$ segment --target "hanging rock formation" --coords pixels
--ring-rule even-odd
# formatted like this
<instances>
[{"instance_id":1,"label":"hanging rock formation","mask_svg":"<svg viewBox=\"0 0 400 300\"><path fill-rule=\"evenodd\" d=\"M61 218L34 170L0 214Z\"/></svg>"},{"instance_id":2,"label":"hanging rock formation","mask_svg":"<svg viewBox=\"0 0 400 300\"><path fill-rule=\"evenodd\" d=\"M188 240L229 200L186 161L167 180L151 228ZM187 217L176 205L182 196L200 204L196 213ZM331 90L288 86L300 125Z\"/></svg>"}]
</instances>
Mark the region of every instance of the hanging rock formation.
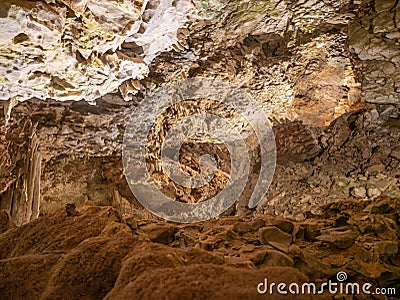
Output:
<instances>
[{"instance_id":1,"label":"hanging rock formation","mask_svg":"<svg viewBox=\"0 0 400 300\"><path fill-rule=\"evenodd\" d=\"M41 163L42 159L39 145L39 141L36 134L36 125L33 125L29 118L23 118L17 126L11 126L7 131L5 135L1 137L3 143L6 145L0 159L2 180L0 188L0 208L9 211L14 221L19 225L27 222L38 217L41 197L40 191L41 173Z\"/></svg>"}]
</instances>

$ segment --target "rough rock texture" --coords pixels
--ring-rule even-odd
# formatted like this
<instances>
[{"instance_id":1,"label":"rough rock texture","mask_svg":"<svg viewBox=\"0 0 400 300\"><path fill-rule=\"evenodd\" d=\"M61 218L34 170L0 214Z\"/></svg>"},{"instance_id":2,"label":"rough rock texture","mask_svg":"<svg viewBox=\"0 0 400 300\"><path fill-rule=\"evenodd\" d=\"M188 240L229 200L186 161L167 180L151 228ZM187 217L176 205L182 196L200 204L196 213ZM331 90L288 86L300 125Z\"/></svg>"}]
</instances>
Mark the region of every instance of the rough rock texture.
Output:
<instances>
[{"instance_id":1,"label":"rough rock texture","mask_svg":"<svg viewBox=\"0 0 400 300\"><path fill-rule=\"evenodd\" d=\"M343 115L326 128L313 127L299 123L288 123L279 125L275 127L278 152L278 161L274 179L266 197L263 202L259 204L258 210L285 216L296 216L302 218L307 210L317 214L319 205L350 196L360 199L375 198L382 194L390 195L396 197L400 196L399 166L400 162L396 157L400 144L400 127L397 113L389 113L396 111L392 105L388 107L368 108L356 112Z\"/></svg>"},{"instance_id":2,"label":"rough rock texture","mask_svg":"<svg viewBox=\"0 0 400 300\"><path fill-rule=\"evenodd\" d=\"M0 210L0 233L2 233L8 230L9 229L16 227L16 225L14 222L12 217L11 216L9 211L7 210Z\"/></svg>"},{"instance_id":3,"label":"rough rock texture","mask_svg":"<svg viewBox=\"0 0 400 300\"><path fill-rule=\"evenodd\" d=\"M123 128L128 112L124 109L130 105L118 98L122 106L103 101L102 105L91 106L84 102L54 102L47 103L40 100L21 103L13 110L13 117L7 127L3 125L0 129L2 142L0 148L4 154L1 158L1 175L0 186L2 207L10 209L13 202L13 189L12 185L18 177L18 173L23 173L25 169L25 163L29 161L27 154L30 142L29 129L29 124L35 124L34 128L35 136L39 139L42 167L37 171L41 172L41 212L45 213L66 203L73 197L78 207L88 200L92 200L99 204L109 204L114 195L120 194L124 197L132 197L123 177L120 148L122 144ZM19 193L23 195L25 190L22 185ZM4 123L4 115L0 109L0 114Z\"/></svg>"},{"instance_id":4,"label":"rough rock texture","mask_svg":"<svg viewBox=\"0 0 400 300\"><path fill-rule=\"evenodd\" d=\"M55 1L24 1L5 0L0 3L0 100L16 99L21 101L33 98L65 100L85 100L93 103L97 98L120 88L123 96L128 100L140 87L138 80L143 79L149 72L148 65L159 52L172 49L172 45L178 41L177 31L188 20L192 7L189 1L156 0L144 1L93 1L89 0Z\"/></svg>"},{"instance_id":5,"label":"rough rock texture","mask_svg":"<svg viewBox=\"0 0 400 300\"><path fill-rule=\"evenodd\" d=\"M311 217L301 222L280 219L265 215L254 218L227 217L202 223L181 225L131 217L124 219L111 207L84 206L75 216L70 216L62 209L48 216L42 217L20 227L7 231L0 235L0 299L20 298L45 299L81 298L90 299L196 299L265 299L266 295L258 295L256 286L267 277L270 282L314 282L318 285L330 279L336 282L336 275L340 270L348 274L347 282L370 282L374 287L400 288L398 279L400 275L399 228L398 218L400 206L399 200L381 197L374 200L359 201L347 200L323 207L321 217ZM387 299L377 295L363 296L358 299ZM315 299L331 299L328 294L315 296ZM288 299L276 294L273 299Z\"/></svg>"},{"instance_id":6,"label":"rough rock texture","mask_svg":"<svg viewBox=\"0 0 400 300\"><path fill-rule=\"evenodd\" d=\"M399 1L376 0L374 1L363 1L361 8L357 14L357 18L349 24L349 48L353 58L355 68L359 78L362 80L363 96L366 101L376 103L391 103L399 105L400 101L400 73L397 71L400 66L400 6Z\"/></svg>"},{"instance_id":7,"label":"rough rock texture","mask_svg":"<svg viewBox=\"0 0 400 300\"><path fill-rule=\"evenodd\" d=\"M217 1L209 7L203 19L192 24L190 28L189 49L179 53L163 53L155 61L150 70L150 76L145 80L157 83L171 77L175 78L199 76L223 78L235 83L250 92L271 116L277 119L300 119L309 124L318 125L326 125L345 112L349 111L361 101L358 79L354 75L346 45L348 21L355 17L357 6L350 1L239 1Z\"/></svg>"},{"instance_id":8,"label":"rough rock texture","mask_svg":"<svg viewBox=\"0 0 400 300\"><path fill-rule=\"evenodd\" d=\"M277 166L273 181L267 195L257 209L257 213L269 212L274 214L302 218L307 210L317 214L319 205L351 196L358 198L374 198L382 194L399 197L400 131L397 108L393 106L372 107L344 115L326 128L305 125L300 122L284 122L274 127L278 156ZM24 128L17 120L23 120L23 115L30 115L33 124L37 123L36 132L41 149L42 160L41 189L41 213L46 213L69 202L72 196L78 207L82 206L88 199L102 205L116 205L122 213L136 213L140 206L134 198L126 183L122 170L121 151L124 124L128 118L131 105L114 96L112 105L104 99L96 106L91 106L84 102L44 103L39 101L19 104L13 111L14 118L10 121L11 128ZM193 197L199 199L195 191L181 191L172 193L171 197L183 197L189 203ZM243 214L251 190L247 190L239 207L228 213L234 213L240 210ZM210 196L225 185L222 180L209 191L203 191L202 197ZM1 190L6 189L8 183L13 177L2 177ZM7 170L13 170L15 160L2 165ZM0 147L5 147L11 141L6 138ZM11 147L9 154L20 154ZM188 155L193 156L193 148L189 149ZM253 167L255 175L258 167L256 163ZM117 105L115 99L119 99L121 105ZM366 190L361 194L359 188Z\"/></svg>"},{"instance_id":9,"label":"rough rock texture","mask_svg":"<svg viewBox=\"0 0 400 300\"><path fill-rule=\"evenodd\" d=\"M159 82L159 74L168 80L172 77L203 75L226 78L254 91L259 101L276 115L308 118L313 115L315 121L324 124L348 109L360 100L358 78L364 90L367 101L384 103L396 101L396 72L398 49L397 41L398 5L396 1L315 1L245 1L239 0L195 1L191 4L187 1L75 1L8 1L2 2L2 99L17 97L18 99L41 98L94 100L105 93L116 90L120 84L123 96L128 100L141 84L136 79L143 79L148 73L148 64L162 51L174 49L158 58L150 71L150 82ZM186 21L190 21L190 36L187 42L188 29L179 29ZM358 73L355 80L351 57ZM145 89L152 86L145 79ZM375 95L370 94L377 89L381 92ZM352 55L346 52L348 46ZM390 85L391 92L385 92Z\"/></svg>"},{"instance_id":10,"label":"rough rock texture","mask_svg":"<svg viewBox=\"0 0 400 300\"><path fill-rule=\"evenodd\" d=\"M366 19L374 24L383 19L390 23L396 15L397 6L374 2L330 1L325 2L305 1L195 1L196 15L190 20L188 29L178 29L187 19L186 1L166 1L106 2L78 1L58 2L10 1L2 2L2 24L9 29L8 22L18 22L22 32L4 30L2 42L2 76L17 76L1 82L1 90L8 101L0 103L1 132L5 139L0 148L13 155L20 155L12 148L8 148L6 132L13 127L23 132L25 117L35 125L42 156L42 213L65 204L72 193L78 206L89 200L102 204L117 203L126 210L135 201L127 188L121 171L120 154L124 129L131 110L147 93L162 83L186 77L202 76L226 79L248 91L263 107L274 123L279 154L277 171L276 180L259 212L269 205L268 211L280 214L293 215L317 207L316 203L329 202L341 196L374 197L383 192L393 194L399 184L395 172L398 161L396 144L399 114L396 105L367 108L373 113L355 122L356 115L344 113L363 108L363 100L371 101L369 83L374 73L364 68L371 60L363 54L365 49L384 56L385 52L375 47L374 40L356 28L366 26ZM26 98L80 99L91 100L118 87L126 78L115 73L127 71L123 67L100 71L108 63L107 56L115 56L119 63L132 67L138 64L131 59L138 54L148 78L121 86L120 95L108 94L96 100L98 105L92 106L83 101L61 103L53 100L42 101L34 99L18 104L16 94L28 91ZM30 67L51 66L52 61L58 65L63 57L45 53L64 52L63 68L54 68L51 81L41 81L43 70L38 73ZM7 175L0 181L0 191L4 191L15 174L7 173L14 165L16 158L2 165ZM21 71L6 69L19 62L7 56L8 51L31 59L20 60L27 64ZM168 34L158 35L160 27L158 16L166 18L170 12L179 16L163 27ZM388 42L387 33L397 29L390 27L371 32ZM56 45L45 44L45 36L55 33L60 35ZM115 18L127 4L135 6L120 20ZM397 82L396 72L379 74L389 82ZM358 143L369 144L367 148L354 151ZM79 65L85 65L94 72L79 71ZM381 150L376 146L382 142L391 150ZM387 96L396 97L398 93L388 88ZM79 79L80 84L69 82L66 78ZM37 40L38 31L43 31L42 41ZM375 60L375 66L381 66L382 57ZM138 88L140 92L134 96L129 90ZM76 31L69 39L68 34L74 27ZM292 185L281 184L284 177ZM54 83L61 89L48 88ZM53 91L60 91L53 95L43 95ZM356 136L355 140L348 139L349 134ZM36 62L33 57L46 57ZM59 83L66 79L68 87ZM210 191L210 195L218 190L218 186ZM116 79L110 86L106 81ZM383 153L372 155L371 150ZM12 203L8 195L5 203ZM134 100L124 103L123 98ZM334 124L330 123L343 114ZM2 205L11 210L10 204ZM69 59L75 63L69 67ZM395 53L395 44L390 51ZM291 186L300 192L291 191ZM385 72L393 69L384 67Z\"/></svg>"}]
</instances>

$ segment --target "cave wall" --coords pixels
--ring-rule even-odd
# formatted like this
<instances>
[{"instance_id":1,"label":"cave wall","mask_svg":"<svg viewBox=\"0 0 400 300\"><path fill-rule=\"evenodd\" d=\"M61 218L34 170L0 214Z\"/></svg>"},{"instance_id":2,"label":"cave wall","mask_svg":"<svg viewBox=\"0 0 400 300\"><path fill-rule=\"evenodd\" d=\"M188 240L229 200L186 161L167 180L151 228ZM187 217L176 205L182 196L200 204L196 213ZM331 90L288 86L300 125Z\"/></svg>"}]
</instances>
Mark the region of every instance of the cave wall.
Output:
<instances>
[{"instance_id":1,"label":"cave wall","mask_svg":"<svg viewBox=\"0 0 400 300\"><path fill-rule=\"evenodd\" d=\"M367 102L376 103L390 103L400 105L400 73L398 70L400 66L400 5L398 1L374 0L376 1L364 1L357 13L357 18L351 21L349 25L349 33L348 45L351 55L356 73L362 84L363 97Z\"/></svg>"},{"instance_id":2,"label":"cave wall","mask_svg":"<svg viewBox=\"0 0 400 300\"><path fill-rule=\"evenodd\" d=\"M274 181L269 192L258 211L295 216L306 210L316 211L319 204L331 202L344 197L371 198L383 193L396 197L399 186L399 101L397 59L399 55L397 19L399 4L379 1L333 1L328 3L311 1L272 1L265 4L241 1L210 2L207 9L199 12L200 19L189 22L184 42L157 56L149 66L148 76L139 81L140 89L129 96L130 102L123 101L124 92L104 95L93 106L84 101L31 100L19 103L12 99L0 102L0 129L2 157L0 187L2 208L7 208L20 224L38 216L37 207L40 199L40 212L44 214L71 201L80 206L89 200L101 205L112 204L127 213L143 213L126 184L121 165L121 149L124 129L133 107L149 92L164 82L192 76L218 77L235 83L251 94L272 117L278 146L278 165ZM129 48L132 56L137 49ZM4 83L0 83L3 92L5 87Z\"/></svg>"}]
</instances>

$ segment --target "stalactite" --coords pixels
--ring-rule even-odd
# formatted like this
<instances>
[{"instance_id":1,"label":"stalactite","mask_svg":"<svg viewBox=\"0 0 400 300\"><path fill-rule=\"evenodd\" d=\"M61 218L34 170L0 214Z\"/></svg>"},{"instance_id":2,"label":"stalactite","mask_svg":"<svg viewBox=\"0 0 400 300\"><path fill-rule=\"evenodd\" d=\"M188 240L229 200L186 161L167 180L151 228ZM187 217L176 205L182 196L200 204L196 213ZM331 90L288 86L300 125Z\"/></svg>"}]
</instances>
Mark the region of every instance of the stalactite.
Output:
<instances>
[{"instance_id":1,"label":"stalactite","mask_svg":"<svg viewBox=\"0 0 400 300\"><path fill-rule=\"evenodd\" d=\"M9 142L5 150L4 157L7 164L2 171L5 176L1 180L7 183L0 193L0 209L5 209L10 211L12 217L19 226L39 216L40 202L40 185L41 163L41 154L38 141L36 134L36 126L32 124L31 120L26 118L12 125L5 137ZM11 171L7 174L6 170Z\"/></svg>"}]
</instances>

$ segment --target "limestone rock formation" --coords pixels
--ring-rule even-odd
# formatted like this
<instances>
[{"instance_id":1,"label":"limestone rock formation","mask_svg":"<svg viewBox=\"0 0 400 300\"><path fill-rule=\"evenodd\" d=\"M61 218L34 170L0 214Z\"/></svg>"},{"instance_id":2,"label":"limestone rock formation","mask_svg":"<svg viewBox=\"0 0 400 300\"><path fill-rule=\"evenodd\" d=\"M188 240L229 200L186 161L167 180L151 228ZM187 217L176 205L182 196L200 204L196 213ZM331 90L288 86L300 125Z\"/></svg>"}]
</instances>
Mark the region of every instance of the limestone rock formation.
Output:
<instances>
[{"instance_id":1,"label":"limestone rock formation","mask_svg":"<svg viewBox=\"0 0 400 300\"><path fill-rule=\"evenodd\" d=\"M21 101L33 98L64 100L83 100L93 102L98 98L110 92L116 92L119 87L126 100L140 88L138 80L143 79L149 72L148 65L160 52L170 50L177 39L177 31L187 21L193 7L189 1L156 0L136 1L125 0L121 1L99 1L83 0L61 1L21 1L5 0L0 5L1 12L0 21L0 100L16 99Z\"/></svg>"}]
</instances>

